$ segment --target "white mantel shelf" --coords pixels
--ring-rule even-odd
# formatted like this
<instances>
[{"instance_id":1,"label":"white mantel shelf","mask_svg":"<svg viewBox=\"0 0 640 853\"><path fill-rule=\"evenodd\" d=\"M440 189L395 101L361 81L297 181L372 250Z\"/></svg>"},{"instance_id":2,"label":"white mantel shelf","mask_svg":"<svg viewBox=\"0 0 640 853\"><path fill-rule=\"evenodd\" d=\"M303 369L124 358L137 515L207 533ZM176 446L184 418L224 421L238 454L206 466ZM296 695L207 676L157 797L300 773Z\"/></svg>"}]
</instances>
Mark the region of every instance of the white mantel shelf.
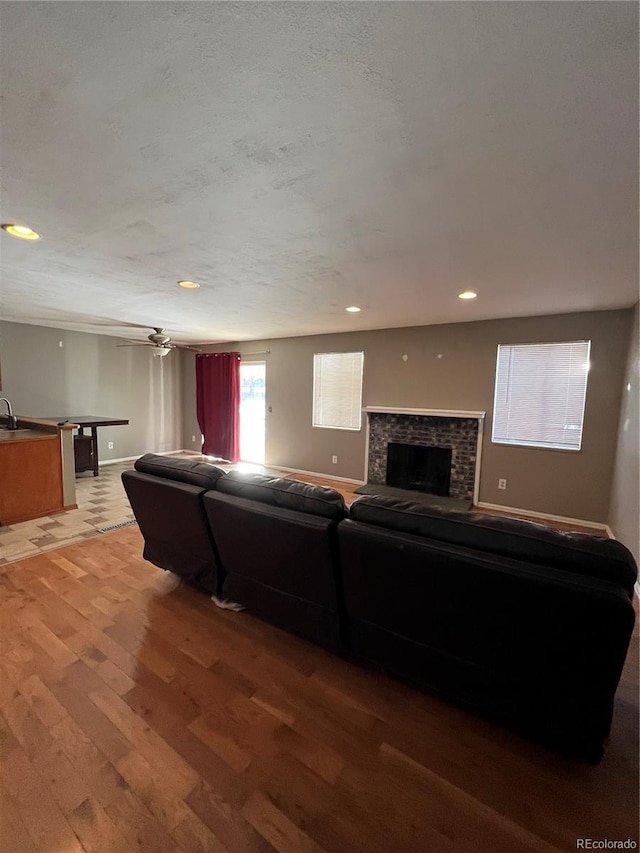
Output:
<instances>
[{"instance_id":1,"label":"white mantel shelf","mask_svg":"<svg viewBox=\"0 0 640 853\"><path fill-rule=\"evenodd\" d=\"M370 413L399 414L404 415L439 417L465 418L484 419L486 415L485 411L440 410L430 409L404 408L394 408L386 407L368 406L363 408L363 412Z\"/></svg>"}]
</instances>

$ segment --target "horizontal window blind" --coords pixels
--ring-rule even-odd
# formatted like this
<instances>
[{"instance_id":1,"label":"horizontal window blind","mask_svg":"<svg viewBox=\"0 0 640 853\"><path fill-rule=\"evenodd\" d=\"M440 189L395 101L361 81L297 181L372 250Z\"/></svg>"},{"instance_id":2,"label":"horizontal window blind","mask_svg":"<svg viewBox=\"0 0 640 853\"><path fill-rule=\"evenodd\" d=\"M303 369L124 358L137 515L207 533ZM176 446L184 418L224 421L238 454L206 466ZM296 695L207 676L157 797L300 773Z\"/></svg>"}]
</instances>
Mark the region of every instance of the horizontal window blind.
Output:
<instances>
[{"instance_id":1,"label":"horizontal window blind","mask_svg":"<svg viewBox=\"0 0 640 853\"><path fill-rule=\"evenodd\" d=\"M360 430L361 426L363 365L364 352L354 353L322 353L314 355L313 404L313 417L312 422L314 427L354 430Z\"/></svg>"},{"instance_id":2,"label":"horizontal window blind","mask_svg":"<svg viewBox=\"0 0 640 853\"><path fill-rule=\"evenodd\" d=\"M570 450L579 450L581 446L590 352L590 341L569 342L498 346L492 442Z\"/></svg>"}]
</instances>

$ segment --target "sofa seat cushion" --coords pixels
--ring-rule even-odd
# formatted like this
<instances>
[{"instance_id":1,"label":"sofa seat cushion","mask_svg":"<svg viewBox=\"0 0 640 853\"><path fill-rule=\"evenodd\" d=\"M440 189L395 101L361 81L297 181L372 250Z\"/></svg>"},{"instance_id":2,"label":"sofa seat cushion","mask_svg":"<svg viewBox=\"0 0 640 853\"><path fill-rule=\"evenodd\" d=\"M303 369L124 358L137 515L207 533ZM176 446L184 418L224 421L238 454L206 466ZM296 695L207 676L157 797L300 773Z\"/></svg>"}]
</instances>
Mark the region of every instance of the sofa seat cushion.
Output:
<instances>
[{"instance_id":1,"label":"sofa seat cushion","mask_svg":"<svg viewBox=\"0 0 640 853\"><path fill-rule=\"evenodd\" d=\"M276 478L258 474L231 471L217 481L217 491L233 496L252 500L273 506L334 520L339 520L347 516L346 504L340 493L333 489L283 478Z\"/></svg>"},{"instance_id":2,"label":"sofa seat cushion","mask_svg":"<svg viewBox=\"0 0 640 853\"><path fill-rule=\"evenodd\" d=\"M137 471L163 478L176 481L206 489L214 489L219 478L225 474L223 470L211 464L185 459L174 458L148 453L138 459L134 466Z\"/></svg>"},{"instance_id":3,"label":"sofa seat cushion","mask_svg":"<svg viewBox=\"0 0 640 853\"><path fill-rule=\"evenodd\" d=\"M359 522L502 556L599 578L621 585L630 598L633 594L633 587L637 577L637 568L633 557L626 547L616 540L584 534L563 532L538 524L522 520L489 516L478 513L443 510L408 500L382 496L363 496L352 503L350 517Z\"/></svg>"}]
</instances>

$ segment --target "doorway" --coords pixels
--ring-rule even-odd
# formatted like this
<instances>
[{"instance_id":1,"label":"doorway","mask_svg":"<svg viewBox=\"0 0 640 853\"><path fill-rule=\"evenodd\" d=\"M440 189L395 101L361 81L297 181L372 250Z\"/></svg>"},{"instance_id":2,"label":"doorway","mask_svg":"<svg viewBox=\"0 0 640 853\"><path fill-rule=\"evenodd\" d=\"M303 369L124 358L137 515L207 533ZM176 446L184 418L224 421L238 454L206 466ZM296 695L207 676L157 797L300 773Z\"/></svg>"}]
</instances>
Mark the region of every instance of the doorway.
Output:
<instances>
[{"instance_id":1,"label":"doorway","mask_svg":"<svg viewBox=\"0 0 640 853\"><path fill-rule=\"evenodd\" d=\"M264 464L265 458L265 416L266 362L240 362L240 384L241 388L240 411L240 457L241 461L257 464Z\"/></svg>"}]
</instances>

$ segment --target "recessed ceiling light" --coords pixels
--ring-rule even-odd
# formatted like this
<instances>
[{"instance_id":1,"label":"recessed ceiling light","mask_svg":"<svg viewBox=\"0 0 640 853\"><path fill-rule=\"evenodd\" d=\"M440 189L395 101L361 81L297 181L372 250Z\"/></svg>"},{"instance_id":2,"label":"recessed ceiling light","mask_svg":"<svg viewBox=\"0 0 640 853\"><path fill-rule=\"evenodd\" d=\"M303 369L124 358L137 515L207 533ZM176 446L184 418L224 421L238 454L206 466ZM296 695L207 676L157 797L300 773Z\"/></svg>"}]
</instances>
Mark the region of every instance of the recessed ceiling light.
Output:
<instances>
[{"instance_id":1,"label":"recessed ceiling light","mask_svg":"<svg viewBox=\"0 0 640 853\"><path fill-rule=\"evenodd\" d=\"M182 287L188 289L195 289L200 287L200 284L194 281L186 280L181 280L177 283Z\"/></svg>"},{"instance_id":2,"label":"recessed ceiling light","mask_svg":"<svg viewBox=\"0 0 640 853\"><path fill-rule=\"evenodd\" d=\"M40 235L29 227L23 225L7 223L9 224L2 224L0 227L12 236L28 240L35 240L39 239Z\"/></svg>"},{"instance_id":3,"label":"recessed ceiling light","mask_svg":"<svg viewBox=\"0 0 640 853\"><path fill-rule=\"evenodd\" d=\"M458 294L458 298L464 300L469 300L477 298L477 293L470 290L466 290Z\"/></svg>"},{"instance_id":4,"label":"recessed ceiling light","mask_svg":"<svg viewBox=\"0 0 640 853\"><path fill-rule=\"evenodd\" d=\"M344 309L348 312L353 313L357 313L361 311L361 308L356 306L351 306Z\"/></svg>"}]
</instances>

